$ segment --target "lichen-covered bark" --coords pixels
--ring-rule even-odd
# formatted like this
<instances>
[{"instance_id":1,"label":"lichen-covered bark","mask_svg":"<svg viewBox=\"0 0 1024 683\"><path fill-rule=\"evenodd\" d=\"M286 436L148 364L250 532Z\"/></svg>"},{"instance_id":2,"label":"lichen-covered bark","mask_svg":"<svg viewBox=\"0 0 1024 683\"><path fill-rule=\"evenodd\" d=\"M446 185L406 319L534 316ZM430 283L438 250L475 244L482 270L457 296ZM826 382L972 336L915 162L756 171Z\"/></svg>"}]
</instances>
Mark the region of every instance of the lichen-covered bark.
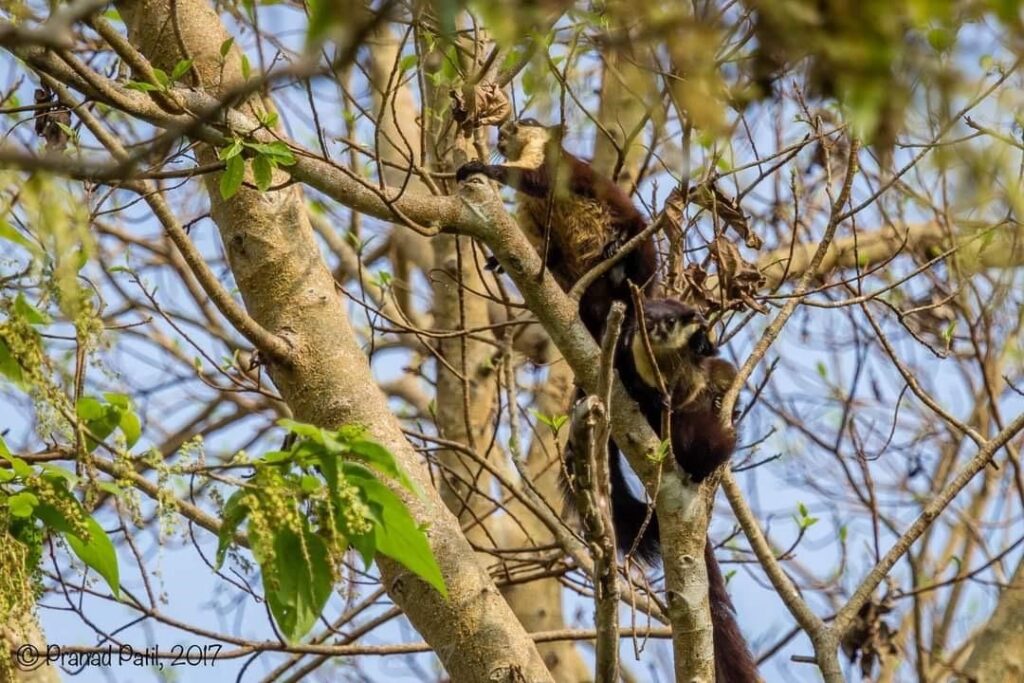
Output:
<instances>
[{"instance_id":1,"label":"lichen-covered bark","mask_svg":"<svg viewBox=\"0 0 1024 683\"><path fill-rule=\"evenodd\" d=\"M57 670L46 661L47 644L34 610L36 597L29 557L29 548L6 531L9 518L5 515L2 519L3 525L0 529L0 682L16 681L26 683L47 683L60 680Z\"/></svg>"},{"instance_id":2,"label":"lichen-covered bark","mask_svg":"<svg viewBox=\"0 0 1024 683\"><path fill-rule=\"evenodd\" d=\"M61 680L58 669L45 661L47 643L36 616L32 611L20 611L7 615L5 622L0 625L0 647L6 651L0 655L0 681L12 681L18 683L56 683ZM18 652L20 648L29 648L29 659L23 659L25 650ZM34 653L39 653L43 659L37 667ZM26 666L19 666L20 662Z\"/></svg>"},{"instance_id":3,"label":"lichen-covered bark","mask_svg":"<svg viewBox=\"0 0 1024 683\"><path fill-rule=\"evenodd\" d=\"M985 628L976 636L973 650L965 667L965 673L980 683L1009 683L1024 680L1024 560L1020 560L1010 585L1003 589L996 609Z\"/></svg>"},{"instance_id":4,"label":"lichen-covered bark","mask_svg":"<svg viewBox=\"0 0 1024 683\"><path fill-rule=\"evenodd\" d=\"M318 251L297 185L265 194L244 188L227 202L217 192L218 176L208 177L212 215L217 223L233 274L249 314L266 329L288 341L292 348L291 364L268 367L273 380L298 419L326 426L355 423L365 425L372 437L388 447L425 493L424 499L404 497L417 521L429 525L428 536L451 595L446 599L398 565L380 560L383 581L391 597L435 650L454 681L513 679L513 674L531 682L551 680L533 644L474 557L456 522L431 487L428 473L405 438L370 370L353 334L333 280ZM221 84L219 49L228 36L211 6L199 0L126 0L116 4L128 26L130 38L156 66L169 71L184 55L178 46L183 44L206 88L217 91L239 79L238 53L230 53ZM213 151L207 148L199 151L201 162L211 161ZM261 107L255 99L241 108Z\"/></svg>"}]
</instances>

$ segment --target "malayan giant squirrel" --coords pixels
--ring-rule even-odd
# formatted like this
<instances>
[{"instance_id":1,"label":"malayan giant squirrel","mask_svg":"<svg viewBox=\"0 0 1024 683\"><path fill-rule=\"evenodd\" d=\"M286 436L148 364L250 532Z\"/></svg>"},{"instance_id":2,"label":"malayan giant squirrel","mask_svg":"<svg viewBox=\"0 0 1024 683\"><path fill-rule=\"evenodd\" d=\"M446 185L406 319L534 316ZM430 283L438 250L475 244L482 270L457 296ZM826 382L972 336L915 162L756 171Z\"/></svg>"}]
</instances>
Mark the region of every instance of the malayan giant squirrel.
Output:
<instances>
[{"instance_id":1,"label":"malayan giant squirrel","mask_svg":"<svg viewBox=\"0 0 1024 683\"><path fill-rule=\"evenodd\" d=\"M617 365L620 377L658 435L664 439L662 416L668 408L672 452L677 462L695 483L701 481L731 458L736 446L735 414L726 422L721 418L722 399L737 374L736 368L726 360L717 357L718 350L710 338L707 323L696 309L674 299L646 299L643 304L644 336L639 329L639 315L627 323L618 352ZM735 610L709 540L705 545L705 561L708 575L717 682L750 683L758 680L757 667L735 619ZM612 494L612 514L620 548L649 563L656 561L660 554L658 522L646 502L635 497L630 490L622 468L621 457L614 442L609 442L608 454Z\"/></svg>"},{"instance_id":2,"label":"malayan giant squirrel","mask_svg":"<svg viewBox=\"0 0 1024 683\"><path fill-rule=\"evenodd\" d=\"M477 161L469 162L458 169L456 176L460 182L476 172L518 190L517 218L521 228L542 257L557 282L567 291L587 272L644 229L647 222L623 190L609 179L595 172L588 163L562 149L562 126L543 126L531 118L502 125L499 132L498 149L507 160L504 164L490 165ZM650 293L656 281L657 259L653 240L647 240L634 249L610 270L588 287L581 297L579 314L591 335L599 339L612 301L631 302L629 282Z\"/></svg>"},{"instance_id":3,"label":"malayan giant squirrel","mask_svg":"<svg viewBox=\"0 0 1024 683\"><path fill-rule=\"evenodd\" d=\"M653 237L640 244L588 287L580 299L580 316L591 335L599 341L613 300L626 303L627 314L616 357L616 369L629 394L635 399L653 429L663 438L661 424L666 405L671 408L671 444L678 464L693 482L699 482L730 458L735 447L735 431L719 419L720 401L735 375L735 367L718 357L705 321L694 308L675 300L650 298L656 287L657 259ZM506 159L506 164L466 163L455 173L458 182L479 173L518 191L518 222L561 287L567 291L586 273L646 228L646 221L620 187L562 148L563 128L542 125L530 118L504 124L499 133L498 149ZM708 573L715 648L716 680L727 683L748 683L759 680L755 663L734 618L733 607L709 543L704 554ZM612 482L612 515L620 548L652 563L659 555L657 519L649 514L649 506L630 492L617 446L611 441L608 449ZM630 288L632 283L648 296L644 303L645 336L639 331ZM654 359L650 358L641 342L646 335ZM568 468L571 476L572 459L567 452Z\"/></svg>"}]
</instances>

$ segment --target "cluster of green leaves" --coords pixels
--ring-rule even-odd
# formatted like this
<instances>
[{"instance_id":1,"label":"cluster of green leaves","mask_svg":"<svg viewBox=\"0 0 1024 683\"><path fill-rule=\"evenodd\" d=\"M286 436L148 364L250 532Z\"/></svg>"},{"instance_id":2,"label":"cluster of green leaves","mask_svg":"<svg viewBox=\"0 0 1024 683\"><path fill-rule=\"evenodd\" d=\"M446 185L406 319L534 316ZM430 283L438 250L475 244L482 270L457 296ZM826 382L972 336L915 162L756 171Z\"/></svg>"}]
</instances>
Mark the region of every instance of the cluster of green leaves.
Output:
<instances>
[{"instance_id":1,"label":"cluster of green leaves","mask_svg":"<svg viewBox=\"0 0 1024 683\"><path fill-rule=\"evenodd\" d=\"M119 571L116 553L110 538L94 518L90 516L72 492L72 488L77 482L77 477L66 469L47 463L33 466L11 453L4 440L0 436L0 457L5 463L0 469L0 507L6 508L10 534L23 542L35 545L42 543L42 534L34 533L43 528L61 535L75 554L106 581L115 597L119 596ZM30 557L38 559L40 550L38 546L30 548Z\"/></svg>"},{"instance_id":2,"label":"cluster of green leaves","mask_svg":"<svg viewBox=\"0 0 1024 683\"><path fill-rule=\"evenodd\" d=\"M950 57L964 25L996 21L1017 38L1022 30L1017 0L985 0L975 3L955 3L932 0L868 0L858 3L822 3L809 0L782 2L771 0L747 0L746 4L757 9L754 21L755 48L750 62L756 80L779 75L785 64L807 63L808 82L814 93L839 100L856 134L868 140L888 144L903 125L903 111L917 82L937 82L939 76L959 67Z\"/></svg>"},{"instance_id":3,"label":"cluster of green leaves","mask_svg":"<svg viewBox=\"0 0 1024 683\"><path fill-rule=\"evenodd\" d=\"M291 150L284 142L276 141L269 143L255 143L236 138L230 144L218 150L218 157L227 164L220 180L219 190L223 199L229 199L237 193L243 182L245 174L245 156L242 152L247 150L251 160L253 179L257 188L261 191L266 191L272 185L272 172L279 166L290 166L295 164L296 160ZM262 123L269 128L276 122L276 114L269 114Z\"/></svg>"},{"instance_id":4,"label":"cluster of green leaves","mask_svg":"<svg viewBox=\"0 0 1024 683\"><path fill-rule=\"evenodd\" d=\"M800 502L798 504L797 514L793 516L800 530L806 530L818 522L819 518L812 516L804 503Z\"/></svg>"},{"instance_id":5,"label":"cluster of green leaves","mask_svg":"<svg viewBox=\"0 0 1024 683\"><path fill-rule=\"evenodd\" d=\"M310 630L329 598L337 566L348 548L356 549L368 568L379 553L401 564L446 596L447 590L423 528L418 525L401 499L378 478L383 474L414 495L422 495L385 447L366 438L362 429L350 426L333 431L284 419L279 423L297 437L288 449L269 452L253 464L258 468L252 486L242 486L229 497L224 508L215 564L220 567L242 524L247 521L248 542L261 569L266 597L277 625L290 641L297 641Z\"/></svg>"},{"instance_id":6,"label":"cluster of green leaves","mask_svg":"<svg viewBox=\"0 0 1024 683\"><path fill-rule=\"evenodd\" d=\"M20 277L3 279L5 286L20 287L32 286L46 293L42 298L49 304L55 304L66 318L77 325L85 323L92 311L90 300L93 290L82 284L80 273L94 253L94 244L90 230L87 206L69 192L67 183L44 173L37 173L23 179L13 173L0 172L0 184L7 182L10 187L21 187L14 204L0 206L0 241L5 255L26 266ZM34 314L39 320L29 321L34 325L52 323L46 313L37 310ZM9 299L0 296L0 302L7 304Z\"/></svg>"},{"instance_id":7,"label":"cluster of green leaves","mask_svg":"<svg viewBox=\"0 0 1024 683\"><path fill-rule=\"evenodd\" d=\"M40 556L42 542L47 532L61 535L75 554L106 581L115 596L119 593L118 563L113 544L101 526L86 511L73 492L79 480L72 472L49 463L34 466L11 453L5 441L0 438L0 515L10 536L30 548L27 556L33 570ZM49 395L41 359L43 351L42 338L36 328L54 323L50 315L33 304L21 292L3 308L5 316L0 325L0 377L23 389L42 390L42 395ZM117 428L122 431L129 446L133 446L141 434L141 423L126 395L107 393L103 398L81 398L76 407L90 452ZM34 253L36 247L15 232L8 232L7 238ZM116 495L122 492L117 486L109 482L100 482L98 487Z\"/></svg>"},{"instance_id":8,"label":"cluster of green leaves","mask_svg":"<svg viewBox=\"0 0 1024 683\"><path fill-rule=\"evenodd\" d=\"M49 324L52 320L49 315L34 306L19 292L12 305L7 312L7 320L16 323L16 328L24 334L31 334L33 344L38 343L38 335L33 331L34 326ZM0 335L0 375L1 375L20 387L24 382L24 373L4 335Z\"/></svg>"},{"instance_id":9,"label":"cluster of green leaves","mask_svg":"<svg viewBox=\"0 0 1024 683\"><path fill-rule=\"evenodd\" d=\"M94 397L84 397L79 399L76 406L77 415L87 429L86 444L90 452L94 450L100 442L119 428L124 436L128 448L133 447L141 435L141 423L131 404L128 396L115 393L104 393L104 401Z\"/></svg>"},{"instance_id":10,"label":"cluster of green leaves","mask_svg":"<svg viewBox=\"0 0 1024 683\"><path fill-rule=\"evenodd\" d=\"M548 415L537 410L531 409L530 412L537 420L548 427L556 435L560 432L561 428L568 422L568 415Z\"/></svg>"}]
</instances>

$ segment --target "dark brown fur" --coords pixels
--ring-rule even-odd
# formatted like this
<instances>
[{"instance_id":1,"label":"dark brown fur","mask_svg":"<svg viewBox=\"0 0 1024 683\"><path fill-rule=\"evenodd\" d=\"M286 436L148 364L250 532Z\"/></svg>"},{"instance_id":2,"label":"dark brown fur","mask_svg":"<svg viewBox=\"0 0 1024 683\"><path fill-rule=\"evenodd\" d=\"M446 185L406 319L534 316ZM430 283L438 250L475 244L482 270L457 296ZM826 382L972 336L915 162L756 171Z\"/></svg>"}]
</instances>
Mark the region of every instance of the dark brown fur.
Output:
<instances>
[{"instance_id":1,"label":"dark brown fur","mask_svg":"<svg viewBox=\"0 0 1024 683\"><path fill-rule=\"evenodd\" d=\"M679 466L695 482L701 481L730 459L736 444L735 428L721 421L721 399L737 373L732 363L716 357L717 350L708 336L706 324L693 308L672 299L651 299L644 302L645 323L650 344L669 391L668 404L673 409L670 424L672 451ZM716 679L719 683L754 683L760 680L756 663L736 622L734 609L709 539L705 546L705 560L709 583L709 596L715 649ZM613 490L612 505L618 543L624 552L634 551L637 557L646 562L655 562L660 556L658 519L646 503L634 497L627 484L617 446L609 442L609 460ZM637 368L648 362L643 344L633 344L639 334L635 321L625 334L617 359L620 376L659 437L664 438L661 427L666 401L660 390L644 381L645 372ZM688 326L697 327L690 335L676 334Z\"/></svg>"},{"instance_id":2,"label":"dark brown fur","mask_svg":"<svg viewBox=\"0 0 1024 683\"><path fill-rule=\"evenodd\" d=\"M530 121L505 125L498 146L511 163L495 166L472 161L457 170L457 181L477 172L519 191L519 223L560 285L567 291L588 271L645 228L646 222L629 198L614 182L595 172L590 165L562 149L560 129ZM735 432L718 419L722 366L728 362L710 358L716 352L704 329L678 356L683 375L673 378L670 400L674 408L670 427L673 451L682 469L697 483L730 458L735 446ZM618 374L660 438L665 397L642 379L630 350L637 323L629 283L637 285L649 296L656 287L657 258L653 239L646 240L588 288L580 302L580 317L594 338L599 340L612 300L624 301L628 307L625 331L616 358ZM715 647L717 683L752 683L758 681L756 666L738 627L722 575L709 543L705 550ZM635 543L637 557L652 563L660 556L657 519L652 517L643 534L639 534L648 515L648 505L632 495L626 482L617 445L610 441L608 450L612 480L612 514L620 547L627 553ZM662 317L681 314L679 301L649 299L644 308L650 312L648 324ZM567 448L567 464L572 470L571 442Z\"/></svg>"}]
</instances>

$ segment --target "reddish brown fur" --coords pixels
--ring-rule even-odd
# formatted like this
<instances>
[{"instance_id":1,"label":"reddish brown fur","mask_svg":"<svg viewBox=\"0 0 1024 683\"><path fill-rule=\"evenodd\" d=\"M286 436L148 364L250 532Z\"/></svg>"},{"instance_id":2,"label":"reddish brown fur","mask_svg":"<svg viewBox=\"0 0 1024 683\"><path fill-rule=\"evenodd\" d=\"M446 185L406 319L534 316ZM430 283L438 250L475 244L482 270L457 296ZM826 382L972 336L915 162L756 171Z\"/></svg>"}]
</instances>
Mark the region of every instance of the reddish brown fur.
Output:
<instances>
[{"instance_id":1,"label":"reddish brown fur","mask_svg":"<svg viewBox=\"0 0 1024 683\"><path fill-rule=\"evenodd\" d=\"M457 179L462 179L473 173L481 173L522 193L520 220L524 231L545 258L546 266L566 291L588 271L606 258L605 248L617 243L621 245L644 229L647 223L627 194L611 180L595 172L590 165L562 149L560 132L538 126L523 126L521 134L548 135L542 154L535 159L515 159L515 165L488 165L472 161L458 169ZM622 259L609 273L592 284L581 298L580 315L591 334L598 339L612 301L617 300L632 304L628 281L650 293L656 279L657 257L653 240L647 240ZM594 207L600 207L602 220L594 220ZM532 166L520 165L527 160Z\"/></svg>"}]
</instances>

